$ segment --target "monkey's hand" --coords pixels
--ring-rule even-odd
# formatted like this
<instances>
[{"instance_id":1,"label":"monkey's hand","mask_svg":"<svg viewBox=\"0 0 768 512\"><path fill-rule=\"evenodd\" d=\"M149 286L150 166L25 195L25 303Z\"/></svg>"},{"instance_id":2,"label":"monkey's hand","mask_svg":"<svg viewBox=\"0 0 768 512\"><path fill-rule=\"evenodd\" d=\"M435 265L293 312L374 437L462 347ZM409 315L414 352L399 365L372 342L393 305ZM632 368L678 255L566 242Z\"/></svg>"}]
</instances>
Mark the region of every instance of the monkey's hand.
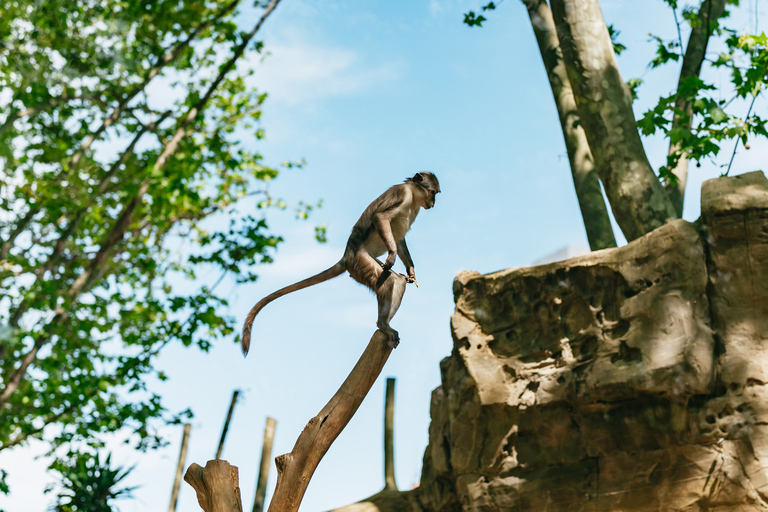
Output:
<instances>
[{"instance_id":1,"label":"monkey's hand","mask_svg":"<svg viewBox=\"0 0 768 512\"><path fill-rule=\"evenodd\" d=\"M393 251L389 251L387 258L384 264L383 265L383 269L386 271L390 270L393 266L396 260L397 253Z\"/></svg>"},{"instance_id":2,"label":"monkey's hand","mask_svg":"<svg viewBox=\"0 0 768 512\"><path fill-rule=\"evenodd\" d=\"M404 277L406 277L406 282L409 283L416 283L415 273L415 269L413 267L409 267L411 268L408 268L408 275Z\"/></svg>"}]
</instances>

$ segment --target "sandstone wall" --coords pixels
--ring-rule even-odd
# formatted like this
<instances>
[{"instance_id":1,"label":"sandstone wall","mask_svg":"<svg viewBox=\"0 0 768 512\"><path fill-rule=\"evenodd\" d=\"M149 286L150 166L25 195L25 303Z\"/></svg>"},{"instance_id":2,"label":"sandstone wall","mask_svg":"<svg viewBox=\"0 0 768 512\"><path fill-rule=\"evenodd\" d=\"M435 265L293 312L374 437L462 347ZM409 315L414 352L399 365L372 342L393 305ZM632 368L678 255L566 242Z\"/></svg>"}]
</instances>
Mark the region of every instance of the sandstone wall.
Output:
<instances>
[{"instance_id":1,"label":"sandstone wall","mask_svg":"<svg viewBox=\"0 0 768 512\"><path fill-rule=\"evenodd\" d=\"M737 511L768 510L768 209L768 181L761 172L705 182L702 191L702 216L697 226L680 219L622 247L543 266L507 270L485 275L469 272L458 275L454 284L456 311L452 318L454 352L441 363L442 384L432 393L430 439L417 498L424 511Z\"/></svg>"}]
</instances>

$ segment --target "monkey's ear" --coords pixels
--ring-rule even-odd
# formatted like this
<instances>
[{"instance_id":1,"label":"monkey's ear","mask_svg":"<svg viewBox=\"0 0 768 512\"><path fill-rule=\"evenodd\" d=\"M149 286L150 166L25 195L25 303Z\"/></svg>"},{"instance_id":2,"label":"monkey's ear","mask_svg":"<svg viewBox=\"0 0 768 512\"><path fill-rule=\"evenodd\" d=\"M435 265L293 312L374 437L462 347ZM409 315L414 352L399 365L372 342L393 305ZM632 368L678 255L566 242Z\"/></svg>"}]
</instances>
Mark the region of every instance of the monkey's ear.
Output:
<instances>
[{"instance_id":1,"label":"monkey's ear","mask_svg":"<svg viewBox=\"0 0 768 512\"><path fill-rule=\"evenodd\" d=\"M424 178L422 174L420 173L416 173L413 178L414 181L418 183L420 183L424 181Z\"/></svg>"}]
</instances>

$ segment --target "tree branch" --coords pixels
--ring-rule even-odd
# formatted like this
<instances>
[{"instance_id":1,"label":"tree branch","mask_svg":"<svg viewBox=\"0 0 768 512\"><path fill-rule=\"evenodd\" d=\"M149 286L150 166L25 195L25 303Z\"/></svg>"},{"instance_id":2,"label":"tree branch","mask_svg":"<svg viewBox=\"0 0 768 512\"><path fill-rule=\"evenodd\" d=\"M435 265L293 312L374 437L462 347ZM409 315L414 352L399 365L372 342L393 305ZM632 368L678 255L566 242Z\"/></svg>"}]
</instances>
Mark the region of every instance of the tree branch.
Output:
<instances>
[{"instance_id":1,"label":"tree branch","mask_svg":"<svg viewBox=\"0 0 768 512\"><path fill-rule=\"evenodd\" d=\"M697 15L698 23L692 27L683 59L678 84L678 91L688 77L699 77L705 58L713 21L717 21L724 13L727 0L704 0L701 4ZM677 164L669 171L677 177L665 184L666 191L678 216L682 216L688 170L688 153L681 150L683 144L670 142L668 156L678 155ZM672 130L682 129L687 131L691 131L693 119L692 103L690 99L679 97L676 101L672 126Z\"/></svg>"},{"instance_id":2,"label":"tree branch","mask_svg":"<svg viewBox=\"0 0 768 512\"><path fill-rule=\"evenodd\" d=\"M28 432L20 434L12 440L4 444L0 445L0 451L20 444L30 437L42 432L46 426L61 419L66 414L71 412L81 404L77 403L71 403L71 404L58 413L47 415L49 416L44 417L42 425Z\"/></svg>"},{"instance_id":3,"label":"tree branch","mask_svg":"<svg viewBox=\"0 0 768 512\"><path fill-rule=\"evenodd\" d=\"M110 181L120 169L120 168L134 152L135 147L142 137L148 132L153 130L171 115L171 110L164 113L159 119L141 127L128 146L101 179L95 193L91 197L88 203L80 209L64 231L62 232L57 241L53 251L46 262L41 267L37 276L42 276L45 271L52 270L58 261L66 243L79 226L87 212L99 196L100 197L106 190Z\"/></svg>"},{"instance_id":4,"label":"tree branch","mask_svg":"<svg viewBox=\"0 0 768 512\"><path fill-rule=\"evenodd\" d=\"M35 342L32 348L23 358L20 365L11 375L7 381L5 387L0 395L0 409L2 409L8 400L17 389L21 381L25 375L28 367L35 359L38 352L49 340L49 336L45 334L41 334ZM55 324L67 315L66 311L55 315L49 324Z\"/></svg>"},{"instance_id":5,"label":"tree branch","mask_svg":"<svg viewBox=\"0 0 768 512\"><path fill-rule=\"evenodd\" d=\"M70 101L88 99L97 103L101 102L98 97L91 95L77 95L69 96L65 91L62 95L50 98L46 101L31 107L28 107L22 110L12 109L10 113L7 115L6 119L0 127L0 137L12 127L15 121L27 117L31 117L60 104L65 103Z\"/></svg>"},{"instance_id":6,"label":"tree branch","mask_svg":"<svg viewBox=\"0 0 768 512\"><path fill-rule=\"evenodd\" d=\"M276 458L278 477L276 487L269 508L269 512L293 512L297 511L310 480L318 464L333 442L351 419L383 368L393 348L384 333L377 330L357 363L338 391L318 415L310 420L298 438L292 451Z\"/></svg>"},{"instance_id":7,"label":"tree branch","mask_svg":"<svg viewBox=\"0 0 768 512\"><path fill-rule=\"evenodd\" d=\"M127 95L123 99L107 118L105 118L99 128L88 137L70 159L69 168L73 168L77 165L84 154L90 147L94 141L98 139L104 131L110 127L121 115L130 101L146 88L150 81L161 72L164 67L178 58L182 51L186 49L191 43L200 33L225 16L238 4L240 0L232 0L220 13L197 27L186 39L160 58L157 64L150 69L146 75L143 81L139 84Z\"/></svg>"},{"instance_id":8,"label":"tree branch","mask_svg":"<svg viewBox=\"0 0 768 512\"><path fill-rule=\"evenodd\" d=\"M6 259L16 239L26 228L32 221L36 215L40 210L39 206L31 206L23 218L20 219L16 226L5 241L0 246L0 260Z\"/></svg>"}]
</instances>

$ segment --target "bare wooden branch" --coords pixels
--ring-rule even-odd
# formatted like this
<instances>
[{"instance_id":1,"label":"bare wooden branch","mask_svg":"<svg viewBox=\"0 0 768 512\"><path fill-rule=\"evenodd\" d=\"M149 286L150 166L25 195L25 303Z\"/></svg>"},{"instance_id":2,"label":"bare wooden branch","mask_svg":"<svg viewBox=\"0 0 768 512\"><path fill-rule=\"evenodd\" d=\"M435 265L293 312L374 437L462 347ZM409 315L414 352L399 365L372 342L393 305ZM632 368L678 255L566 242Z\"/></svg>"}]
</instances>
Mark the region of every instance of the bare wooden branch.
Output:
<instances>
[{"instance_id":1,"label":"bare wooden branch","mask_svg":"<svg viewBox=\"0 0 768 512\"><path fill-rule=\"evenodd\" d=\"M183 479L196 490L199 506L206 512L242 512L242 505L240 493L237 467L231 465L225 460L212 460L207 462L204 468L195 463L191 463Z\"/></svg>"},{"instance_id":2,"label":"bare wooden branch","mask_svg":"<svg viewBox=\"0 0 768 512\"><path fill-rule=\"evenodd\" d=\"M177 465L176 473L172 490L171 500L169 506L168 512L175 512L176 510L178 498L183 472L183 468L185 463L188 445L189 437L191 429L191 424L185 423L184 427L179 459Z\"/></svg>"},{"instance_id":3,"label":"bare wooden branch","mask_svg":"<svg viewBox=\"0 0 768 512\"><path fill-rule=\"evenodd\" d=\"M254 501L252 512L262 512L264 508L265 497L272 456L272 447L276 422L274 418L268 417L266 423L263 442L262 446L261 459Z\"/></svg>"},{"instance_id":4,"label":"bare wooden branch","mask_svg":"<svg viewBox=\"0 0 768 512\"><path fill-rule=\"evenodd\" d=\"M377 329L361 357L338 391L318 415L310 420L298 438L292 451L276 458L278 476L276 488L269 507L268 512L293 512L297 511L310 480L318 464L333 442L351 419L383 368L393 348L388 342L387 336Z\"/></svg>"}]
</instances>

